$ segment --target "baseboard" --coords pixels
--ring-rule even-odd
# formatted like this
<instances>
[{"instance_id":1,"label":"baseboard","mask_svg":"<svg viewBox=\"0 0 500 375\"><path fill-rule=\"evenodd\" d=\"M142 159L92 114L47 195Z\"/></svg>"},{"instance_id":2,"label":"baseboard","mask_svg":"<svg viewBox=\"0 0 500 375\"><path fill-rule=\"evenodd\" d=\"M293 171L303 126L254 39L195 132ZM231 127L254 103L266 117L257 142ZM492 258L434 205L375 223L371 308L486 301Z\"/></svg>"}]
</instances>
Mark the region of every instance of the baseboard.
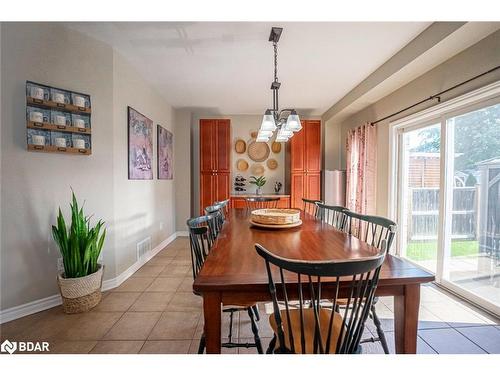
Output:
<instances>
[{"instance_id":1,"label":"baseboard","mask_svg":"<svg viewBox=\"0 0 500 375\"><path fill-rule=\"evenodd\" d=\"M0 324L1 324L57 306L62 304L61 296L58 294L6 309L0 311ZM115 278L103 281L102 290L104 291L118 287L134 273L169 244L178 237L183 237L189 235L184 230L173 234L159 244L144 257L137 261L131 266Z\"/></svg>"}]
</instances>

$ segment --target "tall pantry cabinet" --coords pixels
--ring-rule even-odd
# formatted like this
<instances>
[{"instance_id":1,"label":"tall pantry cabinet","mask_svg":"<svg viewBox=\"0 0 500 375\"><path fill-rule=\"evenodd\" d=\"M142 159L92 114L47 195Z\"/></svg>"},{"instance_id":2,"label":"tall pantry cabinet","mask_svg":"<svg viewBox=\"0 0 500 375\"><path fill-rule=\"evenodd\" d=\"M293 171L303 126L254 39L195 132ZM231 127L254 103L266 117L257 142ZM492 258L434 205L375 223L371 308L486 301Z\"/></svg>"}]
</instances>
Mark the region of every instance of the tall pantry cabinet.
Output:
<instances>
[{"instance_id":1,"label":"tall pantry cabinet","mask_svg":"<svg viewBox=\"0 0 500 375\"><path fill-rule=\"evenodd\" d=\"M321 120L302 120L302 130L294 134L287 145L286 164L288 170L286 174L290 178L289 182L291 199L291 207L296 208L303 208L302 198L312 199L317 200L321 200Z\"/></svg>"},{"instance_id":2,"label":"tall pantry cabinet","mask_svg":"<svg viewBox=\"0 0 500 375\"><path fill-rule=\"evenodd\" d=\"M229 199L230 195L230 164L231 146L230 123L230 119L201 119L199 125L200 159L200 212L204 213L204 208L218 201Z\"/></svg>"}]
</instances>

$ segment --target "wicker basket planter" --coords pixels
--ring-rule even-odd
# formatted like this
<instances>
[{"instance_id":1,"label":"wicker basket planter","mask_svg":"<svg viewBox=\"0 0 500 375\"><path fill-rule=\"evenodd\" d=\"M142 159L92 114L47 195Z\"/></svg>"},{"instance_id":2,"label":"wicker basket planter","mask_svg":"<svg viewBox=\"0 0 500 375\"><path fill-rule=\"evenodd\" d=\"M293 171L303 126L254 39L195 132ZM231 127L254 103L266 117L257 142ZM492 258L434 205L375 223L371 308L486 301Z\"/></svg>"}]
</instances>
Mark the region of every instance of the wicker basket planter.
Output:
<instances>
[{"instance_id":1,"label":"wicker basket planter","mask_svg":"<svg viewBox=\"0 0 500 375\"><path fill-rule=\"evenodd\" d=\"M64 278L64 274L58 275L58 283L63 303L63 308L64 312L69 314L85 312L96 306L100 301L102 297L101 290L104 266L100 264L98 269L95 273L79 278Z\"/></svg>"},{"instance_id":2,"label":"wicker basket planter","mask_svg":"<svg viewBox=\"0 0 500 375\"><path fill-rule=\"evenodd\" d=\"M296 223L300 221L300 211L295 209L260 209L252 211L251 216L251 220L256 223L272 225L279 225L292 224Z\"/></svg>"}]
</instances>

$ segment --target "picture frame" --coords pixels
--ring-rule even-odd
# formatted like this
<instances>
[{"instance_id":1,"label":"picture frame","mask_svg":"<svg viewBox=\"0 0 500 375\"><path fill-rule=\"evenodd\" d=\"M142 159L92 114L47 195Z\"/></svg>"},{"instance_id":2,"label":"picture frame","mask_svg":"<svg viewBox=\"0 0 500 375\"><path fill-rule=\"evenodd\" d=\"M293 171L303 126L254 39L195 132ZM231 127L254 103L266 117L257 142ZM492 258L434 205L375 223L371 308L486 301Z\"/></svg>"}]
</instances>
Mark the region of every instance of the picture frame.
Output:
<instances>
[{"instance_id":1,"label":"picture frame","mask_svg":"<svg viewBox=\"0 0 500 375\"><path fill-rule=\"evenodd\" d=\"M152 166L153 156L153 121L133 108L129 106L127 107L128 145L128 180L153 180L153 170Z\"/></svg>"},{"instance_id":2,"label":"picture frame","mask_svg":"<svg viewBox=\"0 0 500 375\"><path fill-rule=\"evenodd\" d=\"M160 180L173 180L173 134L168 130L164 128L158 124L157 127L157 178Z\"/></svg>"}]
</instances>

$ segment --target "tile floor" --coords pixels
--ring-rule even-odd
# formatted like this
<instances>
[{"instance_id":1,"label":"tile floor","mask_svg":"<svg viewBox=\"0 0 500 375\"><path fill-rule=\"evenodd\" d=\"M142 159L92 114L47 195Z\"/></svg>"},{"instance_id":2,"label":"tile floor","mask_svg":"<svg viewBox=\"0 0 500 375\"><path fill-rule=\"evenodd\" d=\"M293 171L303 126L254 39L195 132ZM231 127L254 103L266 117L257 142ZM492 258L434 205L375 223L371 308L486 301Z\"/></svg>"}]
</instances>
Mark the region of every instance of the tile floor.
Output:
<instances>
[{"instance_id":1,"label":"tile floor","mask_svg":"<svg viewBox=\"0 0 500 375\"><path fill-rule=\"evenodd\" d=\"M180 237L158 254L132 276L116 289L105 292L102 302L90 312L76 315L66 315L57 307L0 325L0 340L49 341L51 353L196 353L203 326L201 298L192 293L192 280L188 240ZM418 344L418 353L500 353L500 321L463 302L433 286L429 285L422 288ZM391 349L394 350L392 298L383 297L376 306L383 323ZM233 330L233 338L242 342L252 342L253 337L248 316L244 313L236 314L236 323ZM265 348L270 340L272 333L265 317L265 308L261 306L260 334ZM363 344L364 353L382 353L381 346L377 343ZM256 353L255 348L223 349L223 353ZM222 336L226 338L228 330L228 314L224 315ZM375 330L370 321L364 334L368 336Z\"/></svg>"}]
</instances>

